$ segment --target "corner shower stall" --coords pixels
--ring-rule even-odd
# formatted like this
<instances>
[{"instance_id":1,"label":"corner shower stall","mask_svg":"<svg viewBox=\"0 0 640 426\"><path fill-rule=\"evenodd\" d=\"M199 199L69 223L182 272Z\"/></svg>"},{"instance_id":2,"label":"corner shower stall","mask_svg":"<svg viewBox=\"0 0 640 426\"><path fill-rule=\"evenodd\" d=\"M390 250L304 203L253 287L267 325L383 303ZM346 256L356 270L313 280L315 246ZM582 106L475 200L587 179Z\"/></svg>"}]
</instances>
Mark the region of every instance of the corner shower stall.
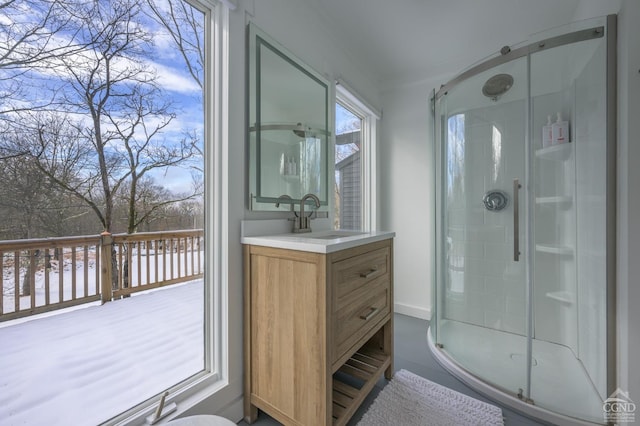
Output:
<instances>
[{"instance_id":1,"label":"corner shower stall","mask_svg":"<svg viewBox=\"0 0 640 426\"><path fill-rule=\"evenodd\" d=\"M468 69L440 89L433 97L436 159L436 269L429 337L431 351L445 367L474 388L519 410L555 424L604 424L603 402L615 388L615 275L615 15L581 22L539 34L520 46L503 48L500 54Z\"/></svg>"}]
</instances>

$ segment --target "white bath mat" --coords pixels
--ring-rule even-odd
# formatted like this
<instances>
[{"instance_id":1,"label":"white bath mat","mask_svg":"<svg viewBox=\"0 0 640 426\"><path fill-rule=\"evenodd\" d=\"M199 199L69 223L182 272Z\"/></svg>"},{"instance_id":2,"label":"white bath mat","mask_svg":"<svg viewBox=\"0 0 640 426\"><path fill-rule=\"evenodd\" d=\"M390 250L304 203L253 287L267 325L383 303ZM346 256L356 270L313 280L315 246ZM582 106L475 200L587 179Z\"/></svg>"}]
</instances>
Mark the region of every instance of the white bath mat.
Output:
<instances>
[{"instance_id":1,"label":"white bath mat","mask_svg":"<svg viewBox=\"0 0 640 426\"><path fill-rule=\"evenodd\" d=\"M389 384L384 387L362 418L357 426L414 426L418 425L441 426L468 426L503 425L502 412L500 408L473 398L430 381L405 370L397 371Z\"/></svg>"}]
</instances>

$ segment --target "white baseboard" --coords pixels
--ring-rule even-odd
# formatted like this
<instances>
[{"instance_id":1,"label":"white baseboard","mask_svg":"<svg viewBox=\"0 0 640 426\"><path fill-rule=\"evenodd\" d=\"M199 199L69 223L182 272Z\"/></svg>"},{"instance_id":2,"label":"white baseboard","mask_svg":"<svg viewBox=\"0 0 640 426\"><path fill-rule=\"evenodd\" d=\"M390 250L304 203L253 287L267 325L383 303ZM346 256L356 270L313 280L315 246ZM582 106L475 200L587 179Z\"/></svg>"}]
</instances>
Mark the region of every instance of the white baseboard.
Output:
<instances>
[{"instance_id":1,"label":"white baseboard","mask_svg":"<svg viewBox=\"0 0 640 426\"><path fill-rule=\"evenodd\" d=\"M243 401L243 397L242 395L223 410L217 414L221 416L231 420L235 423L239 423L243 418L243 408L244 410Z\"/></svg>"},{"instance_id":2,"label":"white baseboard","mask_svg":"<svg viewBox=\"0 0 640 426\"><path fill-rule=\"evenodd\" d=\"M431 320L431 312L429 308L420 307L401 303L395 303L394 306L395 313L399 313L405 315L426 320Z\"/></svg>"}]
</instances>

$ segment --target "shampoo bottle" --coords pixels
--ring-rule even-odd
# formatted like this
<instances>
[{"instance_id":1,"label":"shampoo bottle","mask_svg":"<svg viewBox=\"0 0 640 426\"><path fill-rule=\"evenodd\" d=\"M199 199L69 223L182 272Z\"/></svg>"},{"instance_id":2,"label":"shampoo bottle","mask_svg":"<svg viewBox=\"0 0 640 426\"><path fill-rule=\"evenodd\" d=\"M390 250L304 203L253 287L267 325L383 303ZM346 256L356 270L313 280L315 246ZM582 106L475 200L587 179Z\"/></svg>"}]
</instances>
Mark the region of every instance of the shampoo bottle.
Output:
<instances>
[{"instance_id":1,"label":"shampoo bottle","mask_svg":"<svg viewBox=\"0 0 640 426\"><path fill-rule=\"evenodd\" d=\"M289 157L287 165L287 175L289 175L290 176L294 174L293 171L293 166L294 168L293 162L293 158Z\"/></svg>"},{"instance_id":2,"label":"shampoo bottle","mask_svg":"<svg viewBox=\"0 0 640 426\"><path fill-rule=\"evenodd\" d=\"M562 120L561 114L559 111L557 114L557 120L552 126L552 130L553 144L560 144L569 142L569 131L568 122Z\"/></svg>"},{"instance_id":3,"label":"shampoo bottle","mask_svg":"<svg viewBox=\"0 0 640 426\"><path fill-rule=\"evenodd\" d=\"M542 144L543 148L551 146L553 142L552 124L551 119L551 115L547 115L547 123L544 127L543 125L542 134Z\"/></svg>"}]
</instances>

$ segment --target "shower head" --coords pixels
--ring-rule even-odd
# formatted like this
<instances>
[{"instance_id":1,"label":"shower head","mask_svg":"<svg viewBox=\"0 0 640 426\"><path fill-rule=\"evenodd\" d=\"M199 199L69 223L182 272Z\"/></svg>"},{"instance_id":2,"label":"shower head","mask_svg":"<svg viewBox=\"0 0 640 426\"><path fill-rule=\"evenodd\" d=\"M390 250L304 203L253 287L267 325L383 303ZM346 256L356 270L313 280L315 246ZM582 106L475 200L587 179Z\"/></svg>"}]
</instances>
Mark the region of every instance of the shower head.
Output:
<instances>
[{"instance_id":1,"label":"shower head","mask_svg":"<svg viewBox=\"0 0 640 426\"><path fill-rule=\"evenodd\" d=\"M297 123L296 127L292 130L295 135L299 137L304 138L306 137L306 131L302 123Z\"/></svg>"},{"instance_id":2,"label":"shower head","mask_svg":"<svg viewBox=\"0 0 640 426\"><path fill-rule=\"evenodd\" d=\"M513 85L514 80L512 76L508 74L497 74L490 78L486 81L482 88L482 93L486 96L490 98L494 101L497 101L498 97L507 92Z\"/></svg>"}]
</instances>

